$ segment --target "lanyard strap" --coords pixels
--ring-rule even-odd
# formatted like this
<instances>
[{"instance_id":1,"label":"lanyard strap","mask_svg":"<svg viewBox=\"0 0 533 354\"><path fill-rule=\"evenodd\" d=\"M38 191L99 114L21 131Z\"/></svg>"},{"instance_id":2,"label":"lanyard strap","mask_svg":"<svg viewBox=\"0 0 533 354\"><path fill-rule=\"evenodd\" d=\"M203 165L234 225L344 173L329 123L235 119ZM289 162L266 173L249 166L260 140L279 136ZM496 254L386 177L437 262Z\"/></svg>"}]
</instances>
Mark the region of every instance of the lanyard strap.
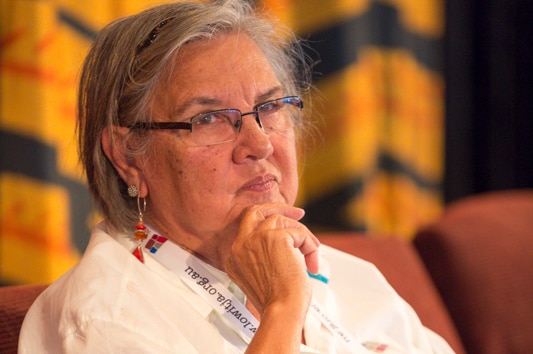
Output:
<instances>
[{"instance_id":1,"label":"lanyard strap","mask_svg":"<svg viewBox=\"0 0 533 354\"><path fill-rule=\"evenodd\" d=\"M249 338L251 339L255 333L259 325L257 320L244 305L241 301L237 298L193 255L187 252L172 242L167 242L167 238L153 233L147 240L144 246L155 259L178 275L185 284L199 296L205 300L214 310L229 321L232 325Z\"/></svg>"},{"instance_id":2,"label":"lanyard strap","mask_svg":"<svg viewBox=\"0 0 533 354\"><path fill-rule=\"evenodd\" d=\"M225 318L236 328L250 339L252 339L259 326L259 322L250 312L239 299L234 296L195 256L187 252L177 245L170 241L165 237L150 232L149 238L144 241L144 248L158 261L179 276L186 285L209 304L215 311ZM333 335L340 339L346 349L346 353L367 353L363 346L352 337L347 330L333 320L313 298L309 309Z\"/></svg>"},{"instance_id":3,"label":"lanyard strap","mask_svg":"<svg viewBox=\"0 0 533 354\"><path fill-rule=\"evenodd\" d=\"M343 345L344 351L341 353L349 353L360 354L368 353L363 347L341 324L329 317L327 313L319 303L312 299L309 309L334 336L340 340Z\"/></svg>"}]
</instances>

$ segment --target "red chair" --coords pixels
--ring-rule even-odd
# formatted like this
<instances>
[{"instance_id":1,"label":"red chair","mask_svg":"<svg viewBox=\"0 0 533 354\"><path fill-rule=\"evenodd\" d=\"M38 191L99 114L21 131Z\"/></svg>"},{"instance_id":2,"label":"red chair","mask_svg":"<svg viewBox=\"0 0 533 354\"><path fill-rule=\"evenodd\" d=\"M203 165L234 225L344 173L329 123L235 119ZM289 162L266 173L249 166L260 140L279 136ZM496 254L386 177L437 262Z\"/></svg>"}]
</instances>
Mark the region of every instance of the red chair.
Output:
<instances>
[{"instance_id":1,"label":"red chair","mask_svg":"<svg viewBox=\"0 0 533 354\"><path fill-rule=\"evenodd\" d=\"M448 206L442 218L435 223L421 230L416 236L414 242L451 314L468 353L499 354L533 353L533 190L494 192L470 197L456 202Z\"/></svg>"},{"instance_id":2,"label":"red chair","mask_svg":"<svg viewBox=\"0 0 533 354\"><path fill-rule=\"evenodd\" d=\"M30 306L37 297L46 287L46 285L21 285L17 286L8 286L0 287L0 353L7 353L5 354L17 353L19 335L21 326L25 315Z\"/></svg>"}]
</instances>

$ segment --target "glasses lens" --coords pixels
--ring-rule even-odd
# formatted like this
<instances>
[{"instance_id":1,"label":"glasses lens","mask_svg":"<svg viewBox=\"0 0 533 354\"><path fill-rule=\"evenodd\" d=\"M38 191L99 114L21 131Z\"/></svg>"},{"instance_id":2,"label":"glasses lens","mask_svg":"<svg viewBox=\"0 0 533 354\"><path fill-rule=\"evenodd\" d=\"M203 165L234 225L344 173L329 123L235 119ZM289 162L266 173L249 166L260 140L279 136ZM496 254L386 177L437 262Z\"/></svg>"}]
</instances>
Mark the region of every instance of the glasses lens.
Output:
<instances>
[{"instance_id":1,"label":"glasses lens","mask_svg":"<svg viewBox=\"0 0 533 354\"><path fill-rule=\"evenodd\" d=\"M210 112L197 115L191 119L192 139L193 143L197 145L210 145L224 143L235 139L238 133L238 122L241 116L239 111L230 109Z\"/></svg>"},{"instance_id":2,"label":"glasses lens","mask_svg":"<svg viewBox=\"0 0 533 354\"><path fill-rule=\"evenodd\" d=\"M219 144L235 140L239 132L241 123L241 111L234 109L227 109L198 114L191 119L191 138L193 145L212 145ZM294 127L299 123L303 104L302 100L299 97L291 96L266 102L257 106L257 111L246 113L245 115L257 112L262 127L266 133L285 131Z\"/></svg>"},{"instance_id":3,"label":"glasses lens","mask_svg":"<svg viewBox=\"0 0 533 354\"><path fill-rule=\"evenodd\" d=\"M297 125L300 119L302 104L300 97L286 97L267 102L257 107L259 117L265 131L266 132L275 132L284 131L292 128Z\"/></svg>"}]
</instances>

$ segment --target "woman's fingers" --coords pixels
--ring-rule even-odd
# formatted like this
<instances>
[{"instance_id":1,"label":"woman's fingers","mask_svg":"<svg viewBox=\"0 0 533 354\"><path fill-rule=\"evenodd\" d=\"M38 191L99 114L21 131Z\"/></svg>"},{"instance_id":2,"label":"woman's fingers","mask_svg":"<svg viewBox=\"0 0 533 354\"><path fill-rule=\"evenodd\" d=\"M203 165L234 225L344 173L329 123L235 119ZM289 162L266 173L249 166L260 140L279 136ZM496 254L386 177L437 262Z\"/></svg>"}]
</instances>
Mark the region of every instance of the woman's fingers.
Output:
<instances>
[{"instance_id":1,"label":"woman's fingers","mask_svg":"<svg viewBox=\"0 0 533 354\"><path fill-rule=\"evenodd\" d=\"M260 204L249 207L244 212L243 220L243 224L257 224L265 220L269 217L273 215L278 215L286 217L296 221L301 219L304 216L305 212L303 209L292 206L286 204L278 203L268 203L264 204Z\"/></svg>"},{"instance_id":2,"label":"woman's fingers","mask_svg":"<svg viewBox=\"0 0 533 354\"><path fill-rule=\"evenodd\" d=\"M318 251L319 241L305 226L297 221L305 215L302 209L283 204L263 204L248 208L243 216L239 232L233 244L231 254L226 265L226 270L230 276L259 308L263 308L273 302L294 299L303 306L307 303L306 299L310 296L309 280L305 268L314 273L318 273Z\"/></svg>"},{"instance_id":3,"label":"woman's fingers","mask_svg":"<svg viewBox=\"0 0 533 354\"><path fill-rule=\"evenodd\" d=\"M319 263L318 251L318 247L320 244L319 240L308 230L304 227L305 229L303 233L301 228L295 229L284 229L290 237L288 241L292 242L291 246L297 249L299 249L300 253L304 256L306 267L310 272L315 274L318 273Z\"/></svg>"},{"instance_id":4,"label":"woman's fingers","mask_svg":"<svg viewBox=\"0 0 533 354\"><path fill-rule=\"evenodd\" d=\"M293 241L292 246L298 249L304 256L307 269L313 273L318 273L318 254L317 250L320 243L316 236L302 224L298 222L305 214L303 209L298 208L284 204L276 203L256 205L252 207L246 212L240 229L267 230L285 230Z\"/></svg>"}]
</instances>

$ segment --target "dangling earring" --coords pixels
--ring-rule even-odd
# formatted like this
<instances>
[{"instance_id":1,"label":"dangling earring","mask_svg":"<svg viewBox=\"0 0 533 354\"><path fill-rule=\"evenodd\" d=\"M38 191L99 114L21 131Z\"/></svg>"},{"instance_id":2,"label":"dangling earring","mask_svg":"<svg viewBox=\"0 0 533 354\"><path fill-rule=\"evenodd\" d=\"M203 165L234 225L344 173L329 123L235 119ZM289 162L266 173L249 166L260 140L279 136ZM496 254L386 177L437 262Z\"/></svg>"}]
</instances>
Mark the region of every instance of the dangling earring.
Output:
<instances>
[{"instance_id":1,"label":"dangling earring","mask_svg":"<svg viewBox=\"0 0 533 354\"><path fill-rule=\"evenodd\" d=\"M143 222L143 214L146 210L146 199L142 197L143 206L141 210L141 198L138 193L138 190L136 186L132 185L133 186L128 187L128 194L133 197L137 197L137 202L139 217L134 233L134 241L137 241L137 244L135 248L132 253L138 260L144 263L144 258L142 250L142 243L147 237L147 228Z\"/></svg>"}]
</instances>

